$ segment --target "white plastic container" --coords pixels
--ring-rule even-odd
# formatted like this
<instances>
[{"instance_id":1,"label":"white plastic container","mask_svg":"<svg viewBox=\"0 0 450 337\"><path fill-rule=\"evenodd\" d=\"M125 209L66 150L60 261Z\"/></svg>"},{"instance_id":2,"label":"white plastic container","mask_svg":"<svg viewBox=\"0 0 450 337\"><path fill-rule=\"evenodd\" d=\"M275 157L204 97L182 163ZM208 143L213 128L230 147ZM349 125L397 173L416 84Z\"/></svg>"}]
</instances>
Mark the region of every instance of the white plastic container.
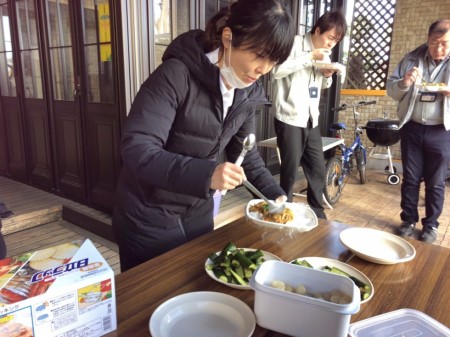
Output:
<instances>
[{"instance_id":1,"label":"white plastic container","mask_svg":"<svg viewBox=\"0 0 450 337\"><path fill-rule=\"evenodd\" d=\"M271 330L297 337L347 337L351 315L359 311L360 305L360 296L359 291L350 278L311 268L304 267L281 261L266 261L256 270L250 281L250 285L255 291L254 311L258 325ZM276 289L270 286L273 280L280 280L294 287L303 284L309 292L318 292L323 293L338 289L351 297L351 302L347 304L337 304L314 298Z\"/></svg>"},{"instance_id":2,"label":"white plastic container","mask_svg":"<svg viewBox=\"0 0 450 337\"><path fill-rule=\"evenodd\" d=\"M450 336L450 329L445 326L431 317L419 311L411 309L401 309L372 317L352 324L351 323L349 331L351 337L377 337L400 336L415 336L438 337L446 337Z\"/></svg>"}]
</instances>

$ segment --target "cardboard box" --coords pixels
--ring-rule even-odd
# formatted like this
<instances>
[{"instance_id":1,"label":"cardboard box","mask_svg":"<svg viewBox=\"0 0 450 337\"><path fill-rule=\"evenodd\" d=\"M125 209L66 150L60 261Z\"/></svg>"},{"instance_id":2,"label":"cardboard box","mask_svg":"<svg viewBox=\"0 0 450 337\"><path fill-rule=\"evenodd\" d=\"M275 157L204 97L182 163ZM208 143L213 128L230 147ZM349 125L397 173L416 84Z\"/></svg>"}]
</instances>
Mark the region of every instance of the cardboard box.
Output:
<instances>
[{"instance_id":1,"label":"cardboard box","mask_svg":"<svg viewBox=\"0 0 450 337\"><path fill-rule=\"evenodd\" d=\"M87 337L102 336L117 329L114 277L114 272L89 239L72 242L6 259L0 261L0 337L8 336L35 337Z\"/></svg>"}]
</instances>

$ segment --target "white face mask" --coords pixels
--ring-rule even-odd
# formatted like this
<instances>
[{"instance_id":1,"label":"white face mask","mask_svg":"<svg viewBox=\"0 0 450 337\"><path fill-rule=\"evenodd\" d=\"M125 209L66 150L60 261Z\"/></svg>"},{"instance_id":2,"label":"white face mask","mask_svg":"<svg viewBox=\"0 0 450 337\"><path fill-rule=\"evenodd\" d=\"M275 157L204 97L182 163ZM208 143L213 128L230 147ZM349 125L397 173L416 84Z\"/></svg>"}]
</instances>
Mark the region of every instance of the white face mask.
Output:
<instances>
[{"instance_id":1,"label":"white face mask","mask_svg":"<svg viewBox=\"0 0 450 337\"><path fill-rule=\"evenodd\" d=\"M251 85L253 83L246 83L241 80L235 73L233 68L231 65L231 38L230 41L230 50L228 60L229 65L227 67L224 59L224 65L220 68L220 72L222 77L228 85L232 87L233 88L242 89L247 87Z\"/></svg>"}]
</instances>

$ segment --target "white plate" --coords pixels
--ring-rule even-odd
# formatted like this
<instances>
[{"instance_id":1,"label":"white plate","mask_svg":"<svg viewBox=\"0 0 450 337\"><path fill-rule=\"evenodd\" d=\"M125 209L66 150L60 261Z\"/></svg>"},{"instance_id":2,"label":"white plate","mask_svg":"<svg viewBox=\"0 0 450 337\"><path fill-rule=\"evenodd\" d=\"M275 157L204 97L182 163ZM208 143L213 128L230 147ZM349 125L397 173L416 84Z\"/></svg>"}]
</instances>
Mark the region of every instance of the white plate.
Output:
<instances>
[{"instance_id":1,"label":"white plate","mask_svg":"<svg viewBox=\"0 0 450 337\"><path fill-rule=\"evenodd\" d=\"M450 91L450 87L446 86L428 85L426 85L418 84L417 87L422 90L425 91L433 92L446 91Z\"/></svg>"},{"instance_id":2,"label":"white plate","mask_svg":"<svg viewBox=\"0 0 450 337\"><path fill-rule=\"evenodd\" d=\"M215 337L250 337L254 331L256 322L255 317L251 309L242 301L232 296L216 292L193 292L177 296L161 304L153 313L149 322L149 328L150 332L153 337L198 337L202 336Z\"/></svg>"},{"instance_id":3,"label":"white plate","mask_svg":"<svg viewBox=\"0 0 450 337\"><path fill-rule=\"evenodd\" d=\"M291 263L296 260L306 260L313 268L317 269L321 269L326 266L330 267L334 267L339 269L351 276L370 286L371 290L369 297L361 301L361 303L365 303L369 301L373 297L374 293L374 288L372 283L368 277L363 273L357 269L343 262L334 259L319 257L302 257L291 261Z\"/></svg>"},{"instance_id":4,"label":"white plate","mask_svg":"<svg viewBox=\"0 0 450 337\"><path fill-rule=\"evenodd\" d=\"M246 290L250 290L252 289L249 284L248 286L242 285L229 283L221 280L217 278L212 270L207 269L207 265L211 265L213 264L212 260L208 258L205 263L205 270L208 275L213 279L218 282L230 287L237 289ZM264 260L277 260L281 261L281 259L275 255L265 251L262 251ZM244 251L255 251L258 249L250 248L236 248L239 249L244 249ZM220 250L219 252L216 253L220 253Z\"/></svg>"},{"instance_id":5,"label":"white plate","mask_svg":"<svg viewBox=\"0 0 450 337\"><path fill-rule=\"evenodd\" d=\"M292 203L286 202L286 207L291 209L294 213L294 217L293 221L283 224L267 221L262 220L262 214L255 212L250 212L249 208L253 205L263 201L262 199L254 199L249 201L246 207L246 216L254 223L258 225L275 228L290 228L295 229L302 232L309 231L318 226L318 220L316 215L312 209L306 204L302 203Z\"/></svg>"},{"instance_id":6,"label":"white plate","mask_svg":"<svg viewBox=\"0 0 450 337\"><path fill-rule=\"evenodd\" d=\"M345 71L345 66L342 64L335 62L327 62L315 61L312 63L316 68L321 69L328 70L332 70L336 71L341 72Z\"/></svg>"},{"instance_id":7,"label":"white plate","mask_svg":"<svg viewBox=\"0 0 450 337\"><path fill-rule=\"evenodd\" d=\"M413 246L405 240L393 234L379 230L368 228L350 228L341 232L340 237L341 243L356 255L370 262L381 264L393 264L410 261L415 257L416 252Z\"/></svg>"}]
</instances>

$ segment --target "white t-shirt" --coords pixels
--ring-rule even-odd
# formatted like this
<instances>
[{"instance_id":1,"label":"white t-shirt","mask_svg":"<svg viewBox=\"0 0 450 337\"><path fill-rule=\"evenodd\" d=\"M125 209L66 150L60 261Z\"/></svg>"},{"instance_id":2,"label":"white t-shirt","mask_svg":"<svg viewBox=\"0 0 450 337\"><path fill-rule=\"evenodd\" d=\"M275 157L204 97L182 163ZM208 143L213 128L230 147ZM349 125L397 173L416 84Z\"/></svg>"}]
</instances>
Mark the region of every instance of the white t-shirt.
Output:
<instances>
[{"instance_id":1,"label":"white t-shirt","mask_svg":"<svg viewBox=\"0 0 450 337\"><path fill-rule=\"evenodd\" d=\"M221 76L220 77L220 89L222 94L223 102L223 119L225 119L229 109L233 102L235 89L233 88L229 90L226 87ZM212 64L218 65L219 52L219 48L217 48L217 49L211 52L206 54L206 55Z\"/></svg>"}]
</instances>

